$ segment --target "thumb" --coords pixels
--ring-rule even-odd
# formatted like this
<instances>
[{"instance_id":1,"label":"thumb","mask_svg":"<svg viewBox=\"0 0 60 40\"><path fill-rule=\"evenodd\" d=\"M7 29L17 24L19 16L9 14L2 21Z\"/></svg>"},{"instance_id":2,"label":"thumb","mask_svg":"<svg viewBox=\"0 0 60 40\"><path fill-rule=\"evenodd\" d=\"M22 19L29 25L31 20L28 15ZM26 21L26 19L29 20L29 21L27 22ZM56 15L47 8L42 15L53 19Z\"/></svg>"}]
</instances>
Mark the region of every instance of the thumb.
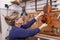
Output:
<instances>
[{"instance_id":1,"label":"thumb","mask_svg":"<svg viewBox=\"0 0 60 40\"><path fill-rule=\"evenodd\" d=\"M48 26L47 25L47 24L46 23L42 24L39 28L41 29Z\"/></svg>"},{"instance_id":2,"label":"thumb","mask_svg":"<svg viewBox=\"0 0 60 40\"><path fill-rule=\"evenodd\" d=\"M42 27L49 25L45 23L41 25L44 26Z\"/></svg>"}]
</instances>

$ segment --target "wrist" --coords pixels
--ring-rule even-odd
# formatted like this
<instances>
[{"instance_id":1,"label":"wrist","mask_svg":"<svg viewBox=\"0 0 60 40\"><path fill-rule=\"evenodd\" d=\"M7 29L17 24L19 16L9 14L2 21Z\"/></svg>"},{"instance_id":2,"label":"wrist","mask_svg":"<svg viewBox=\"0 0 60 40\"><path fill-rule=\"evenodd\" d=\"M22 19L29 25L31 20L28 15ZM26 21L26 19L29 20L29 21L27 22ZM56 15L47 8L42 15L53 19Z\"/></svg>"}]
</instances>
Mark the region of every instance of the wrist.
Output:
<instances>
[{"instance_id":1,"label":"wrist","mask_svg":"<svg viewBox=\"0 0 60 40\"><path fill-rule=\"evenodd\" d=\"M39 28L41 29L48 26L47 25L47 24L46 23L42 24Z\"/></svg>"},{"instance_id":2,"label":"wrist","mask_svg":"<svg viewBox=\"0 0 60 40\"><path fill-rule=\"evenodd\" d=\"M37 20L41 15L42 14L40 14L34 18Z\"/></svg>"},{"instance_id":3,"label":"wrist","mask_svg":"<svg viewBox=\"0 0 60 40\"><path fill-rule=\"evenodd\" d=\"M39 27L40 31L43 27Z\"/></svg>"}]
</instances>

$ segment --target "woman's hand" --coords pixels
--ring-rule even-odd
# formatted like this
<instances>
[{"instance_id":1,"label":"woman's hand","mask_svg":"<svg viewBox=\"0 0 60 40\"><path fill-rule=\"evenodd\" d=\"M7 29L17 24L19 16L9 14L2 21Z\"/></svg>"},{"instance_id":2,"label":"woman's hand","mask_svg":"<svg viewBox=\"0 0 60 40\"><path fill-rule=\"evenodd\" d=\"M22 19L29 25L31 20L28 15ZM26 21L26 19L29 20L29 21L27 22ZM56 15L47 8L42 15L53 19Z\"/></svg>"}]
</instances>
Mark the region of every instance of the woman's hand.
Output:
<instances>
[{"instance_id":1,"label":"woman's hand","mask_svg":"<svg viewBox=\"0 0 60 40\"><path fill-rule=\"evenodd\" d=\"M44 15L44 12L42 10L40 14L39 12L39 16L38 14L35 18L37 20L40 16Z\"/></svg>"},{"instance_id":2,"label":"woman's hand","mask_svg":"<svg viewBox=\"0 0 60 40\"><path fill-rule=\"evenodd\" d=\"M45 23L43 24L39 27L40 30L45 27L47 27L48 24Z\"/></svg>"}]
</instances>

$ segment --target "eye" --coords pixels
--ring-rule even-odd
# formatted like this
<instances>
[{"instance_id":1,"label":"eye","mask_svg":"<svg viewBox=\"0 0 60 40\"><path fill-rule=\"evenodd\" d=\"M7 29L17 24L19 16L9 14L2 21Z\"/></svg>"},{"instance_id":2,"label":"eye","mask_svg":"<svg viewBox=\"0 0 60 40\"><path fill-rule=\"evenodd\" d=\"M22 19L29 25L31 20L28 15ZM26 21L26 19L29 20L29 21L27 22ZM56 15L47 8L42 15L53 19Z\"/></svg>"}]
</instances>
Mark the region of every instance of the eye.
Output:
<instances>
[{"instance_id":1,"label":"eye","mask_svg":"<svg viewBox=\"0 0 60 40\"><path fill-rule=\"evenodd\" d=\"M23 23L18 23L21 24Z\"/></svg>"}]
</instances>

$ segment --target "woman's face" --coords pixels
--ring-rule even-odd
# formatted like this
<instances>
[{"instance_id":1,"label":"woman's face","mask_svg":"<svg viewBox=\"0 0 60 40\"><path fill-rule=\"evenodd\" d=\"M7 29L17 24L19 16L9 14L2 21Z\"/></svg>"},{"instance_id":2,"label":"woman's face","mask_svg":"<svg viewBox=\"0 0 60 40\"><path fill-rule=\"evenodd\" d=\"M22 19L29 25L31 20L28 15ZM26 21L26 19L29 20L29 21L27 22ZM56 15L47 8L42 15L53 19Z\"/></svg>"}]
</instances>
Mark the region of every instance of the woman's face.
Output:
<instances>
[{"instance_id":1,"label":"woman's face","mask_svg":"<svg viewBox=\"0 0 60 40\"><path fill-rule=\"evenodd\" d=\"M19 19L15 21L15 25L18 27L21 27L19 26L23 25L24 22L22 18L19 18Z\"/></svg>"}]
</instances>

